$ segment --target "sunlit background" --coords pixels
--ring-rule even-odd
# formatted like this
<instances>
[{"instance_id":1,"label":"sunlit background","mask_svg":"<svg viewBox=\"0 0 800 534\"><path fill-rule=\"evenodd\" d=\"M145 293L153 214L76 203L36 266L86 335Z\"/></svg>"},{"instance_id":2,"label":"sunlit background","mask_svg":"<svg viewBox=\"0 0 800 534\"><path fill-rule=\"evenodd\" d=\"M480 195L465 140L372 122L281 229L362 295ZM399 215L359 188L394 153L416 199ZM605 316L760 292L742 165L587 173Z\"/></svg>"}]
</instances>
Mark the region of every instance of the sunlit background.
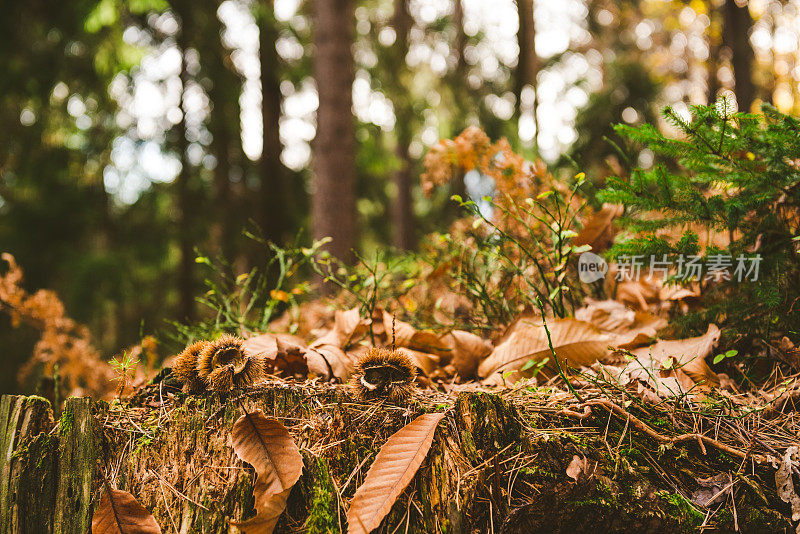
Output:
<instances>
[{"instance_id":1,"label":"sunlit background","mask_svg":"<svg viewBox=\"0 0 800 534\"><path fill-rule=\"evenodd\" d=\"M88 325L104 350L113 352L172 320L194 312L190 301L202 292L202 275L192 265L195 254L223 255L242 273L265 259L240 235L243 228L260 228L272 239L285 242L308 229L319 91L313 74L314 8L315 0L193 2L158 0L92 0L54 7L38 1L13 0L2 25L0 100L0 251L12 252L26 272L29 288L55 288L76 320ZM479 125L494 139L504 136L531 160L541 158L557 177L583 171L596 183L620 171L611 124L653 122L668 131L659 111L669 105L688 118L690 105L723 99L730 108L757 112L764 101L788 113L800 113L800 0L625 1L587 0L354 0L352 113L355 118L357 246L366 251L398 244L389 214L397 196L396 172L410 173L413 247L429 232L446 230L454 211L447 194L426 198L418 188L423 159L429 147L471 125ZM11 360L25 358L33 338L1 318L0 331ZM278 167L287 199L282 213L271 214L258 199L270 195L265 176ZM274 119L261 113L269 106L278 107L279 166L264 147L264 126ZM264 102L262 68L274 54L270 75L278 91ZM406 36L398 36L397 13L403 7L410 14ZM468 190L492 190L478 176L466 176ZM640 165L653 165L653 153L631 147ZM273 214L283 223L279 232L265 226Z\"/></svg>"}]
</instances>

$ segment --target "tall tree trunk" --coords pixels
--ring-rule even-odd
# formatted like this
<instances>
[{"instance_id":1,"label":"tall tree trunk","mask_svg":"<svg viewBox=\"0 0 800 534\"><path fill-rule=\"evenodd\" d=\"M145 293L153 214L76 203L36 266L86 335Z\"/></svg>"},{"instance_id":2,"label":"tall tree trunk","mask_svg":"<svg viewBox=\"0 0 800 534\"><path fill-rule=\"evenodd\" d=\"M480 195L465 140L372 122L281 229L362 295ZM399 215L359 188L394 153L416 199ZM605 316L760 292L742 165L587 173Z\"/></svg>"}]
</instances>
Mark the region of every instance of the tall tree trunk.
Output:
<instances>
[{"instance_id":1,"label":"tall tree trunk","mask_svg":"<svg viewBox=\"0 0 800 534\"><path fill-rule=\"evenodd\" d=\"M752 74L754 59L754 53L749 40L750 31L752 26L752 20L746 2L742 7L734 0L726 0L723 7L724 16L723 43L732 50L732 65L734 73L735 93L740 111L749 112L754 99L755 88L752 79Z\"/></svg>"},{"instance_id":2,"label":"tall tree trunk","mask_svg":"<svg viewBox=\"0 0 800 534\"><path fill-rule=\"evenodd\" d=\"M280 139L279 130L282 96L280 90L280 62L276 49L278 33L272 0L262 0L263 4L260 9L259 28L262 101L263 147L259 164L261 181L260 204L260 222L265 238L279 244L285 240L288 227L287 193L288 169L281 163L280 156L283 148Z\"/></svg>"},{"instance_id":3,"label":"tall tree trunk","mask_svg":"<svg viewBox=\"0 0 800 534\"><path fill-rule=\"evenodd\" d=\"M456 33L453 47L456 60L455 75L451 85L455 98L454 98L456 109L452 118L453 130L448 137L453 137L461 133L467 124L467 115L470 105L470 97L467 78L468 66L466 62L465 53L467 38L464 28L464 14L462 0L453 0L453 24Z\"/></svg>"},{"instance_id":4,"label":"tall tree trunk","mask_svg":"<svg viewBox=\"0 0 800 534\"><path fill-rule=\"evenodd\" d=\"M531 110L535 126L534 147L538 152L538 140L539 129L537 113L538 101L537 78L540 67L538 58L535 49L534 0L517 0L519 26L517 37L519 50L518 63L516 68L514 92L516 99L516 116L517 122L523 113L521 99L523 90L527 85L534 90L534 99Z\"/></svg>"},{"instance_id":5,"label":"tall tree trunk","mask_svg":"<svg viewBox=\"0 0 800 534\"><path fill-rule=\"evenodd\" d=\"M175 8L181 19L181 29L177 40L177 44L181 58L180 76L181 84L181 121L175 126L176 142L175 146L180 158L181 169L176 179L176 189L178 213L178 237L180 254L178 270L179 315L182 320L192 319L194 312L194 256L192 203L191 183L191 170L187 155L188 144L186 134L186 89L189 77L186 67L185 55L188 48L188 36L191 35L192 27L189 16L190 9L181 9Z\"/></svg>"},{"instance_id":6,"label":"tall tree trunk","mask_svg":"<svg viewBox=\"0 0 800 534\"><path fill-rule=\"evenodd\" d=\"M352 113L352 86L354 79L354 64L352 52L354 10L350 0L316 0L315 5L314 30L314 71L319 101L316 137L314 143L314 169L312 203L312 218L313 234L315 238L331 237L332 241L327 247L331 254L345 261L352 260L356 236L355 191L355 154L354 121Z\"/></svg>"},{"instance_id":7,"label":"tall tree trunk","mask_svg":"<svg viewBox=\"0 0 800 534\"><path fill-rule=\"evenodd\" d=\"M207 31L203 32L204 45L201 51L201 63L212 83L208 93L213 106L210 112L209 125L213 138L210 148L216 160L214 172L214 247L229 261L234 261L237 250L238 227L240 220L237 214L237 200L232 189L230 175L233 162L242 160L239 120L240 112L238 100L241 92L241 79L234 71L230 62L226 61L228 54L219 38L223 26L213 11L209 16Z\"/></svg>"},{"instance_id":8,"label":"tall tree trunk","mask_svg":"<svg viewBox=\"0 0 800 534\"><path fill-rule=\"evenodd\" d=\"M394 67L397 73L398 84L403 90L394 103L396 110L396 122L395 131L397 143L396 152L401 167L392 175L397 195L392 204L393 243L396 248L407 250L413 249L415 245L415 228L413 212L412 181L413 160L409 153L409 145L412 139L413 108L405 95L406 91L402 82L409 77L405 58L408 51L408 36L414 21L409 10L408 0L396 0L392 25L397 33L397 41L392 50Z\"/></svg>"},{"instance_id":9,"label":"tall tree trunk","mask_svg":"<svg viewBox=\"0 0 800 534\"><path fill-rule=\"evenodd\" d=\"M401 167L394 173L393 178L397 194L392 205L393 239L394 246L403 250L410 250L414 248L416 243L412 192L412 176L413 160L409 153L408 144L405 140L406 136L398 134L398 143L396 149L396 154L400 162Z\"/></svg>"}]
</instances>

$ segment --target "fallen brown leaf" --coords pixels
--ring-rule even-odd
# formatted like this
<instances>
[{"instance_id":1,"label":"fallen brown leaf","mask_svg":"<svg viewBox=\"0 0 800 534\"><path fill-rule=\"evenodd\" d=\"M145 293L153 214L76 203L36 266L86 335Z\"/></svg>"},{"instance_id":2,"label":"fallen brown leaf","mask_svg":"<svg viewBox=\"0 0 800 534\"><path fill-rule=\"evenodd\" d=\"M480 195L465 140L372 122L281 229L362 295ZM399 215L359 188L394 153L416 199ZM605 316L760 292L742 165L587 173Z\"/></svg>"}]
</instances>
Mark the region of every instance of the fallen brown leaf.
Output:
<instances>
[{"instance_id":1,"label":"fallen brown leaf","mask_svg":"<svg viewBox=\"0 0 800 534\"><path fill-rule=\"evenodd\" d=\"M433 332L429 331L418 330L408 323L394 319L394 338L396 347L405 347L416 351L434 354L444 358L449 362L452 353L451 349L445 341L439 336ZM383 314L383 321L387 339L387 343L391 345L393 319L392 315L384 311Z\"/></svg>"},{"instance_id":2,"label":"fallen brown leaf","mask_svg":"<svg viewBox=\"0 0 800 534\"><path fill-rule=\"evenodd\" d=\"M474 376L477 370L480 361L491 353L493 348L491 343L476 335L469 332L459 330L455 330L443 337L443 341L448 344L452 352L452 364L462 378L470 378Z\"/></svg>"},{"instance_id":3,"label":"fallen brown leaf","mask_svg":"<svg viewBox=\"0 0 800 534\"><path fill-rule=\"evenodd\" d=\"M271 533L278 518L285 507L289 491L301 476L303 467L303 459L293 439L286 429L278 420L266 417L260 409L239 418L234 425L231 434L232 447L239 458L253 466L257 475L254 491L257 516L244 522L234 523L248 533Z\"/></svg>"},{"instance_id":4,"label":"fallen brown leaf","mask_svg":"<svg viewBox=\"0 0 800 534\"><path fill-rule=\"evenodd\" d=\"M792 458L800 456L800 447L796 446L791 446L787 450L775 475L776 486L778 495L782 501L789 503L792 515L792 521L796 521L800 520L800 497L796 492L792 478L792 465L797 461ZM796 532L800 533L800 525L798 525Z\"/></svg>"},{"instance_id":5,"label":"fallen brown leaf","mask_svg":"<svg viewBox=\"0 0 800 534\"><path fill-rule=\"evenodd\" d=\"M440 366L440 359L437 355L424 352L418 351L404 347L398 347L396 350L401 353L406 355L413 361L416 366L424 375L429 376Z\"/></svg>"},{"instance_id":6,"label":"fallen brown leaf","mask_svg":"<svg viewBox=\"0 0 800 534\"><path fill-rule=\"evenodd\" d=\"M587 458L576 455L573 455L573 458L566 470L566 474L571 478L577 482L582 478L585 478L591 476L589 463ZM591 471L595 471L592 468Z\"/></svg>"},{"instance_id":7,"label":"fallen brown leaf","mask_svg":"<svg viewBox=\"0 0 800 534\"><path fill-rule=\"evenodd\" d=\"M651 359L659 363L663 369L670 369L679 370L686 374L696 383L703 383L707 385L719 386L719 379L706 363L705 358L711 355L713 349L719 339L721 332L715 324L709 324L706 334L697 337L678 340L660 340L652 346L635 349L631 352L639 361L644 362Z\"/></svg>"},{"instance_id":8,"label":"fallen brown leaf","mask_svg":"<svg viewBox=\"0 0 800 534\"><path fill-rule=\"evenodd\" d=\"M92 534L161 534L161 529L151 514L128 492L111 488L107 486L92 517Z\"/></svg>"},{"instance_id":9,"label":"fallen brown leaf","mask_svg":"<svg viewBox=\"0 0 800 534\"><path fill-rule=\"evenodd\" d=\"M624 206L617 204L611 204L605 203L600 210L592 214L584 224L578 235L574 238L573 243L576 246L584 245L588 244L592 247L592 251L597 254L605 250L613 243L616 232L614 225L614 220L622 214L624 210Z\"/></svg>"},{"instance_id":10,"label":"fallen brown leaf","mask_svg":"<svg viewBox=\"0 0 800 534\"><path fill-rule=\"evenodd\" d=\"M242 347L246 355L263 359L265 372L272 374L284 373L290 377L297 374L306 375L309 370L309 366L306 360L306 348L301 339L289 334L279 333L266 333L249 338L244 341Z\"/></svg>"},{"instance_id":11,"label":"fallen brown leaf","mask_svg":"<svg viewBox=\"0 0 800 534\"><path fill-rule=\"evenodd\" d=\"M334 345L346 351L350 344L366 333L369 323L368 321L360 317L359 307L356 307L346 311L336 311L334 318L334 325L329 331L310 344L312 348L324 345Z\"/></svg>"},{"instance_id":12,"label":"fallen brown leaf","mask_svg":"<svg viewBox=\"0 0 800 534\"><path fill-rule=\"evenodd\" d=\"M328 379L334 376L342 382L346 382L352 374L356 360L338 346L329 344L323 344L309 348L306 354L309 370Z\"/></svg>"},{"instance_id":13,"label":"fallen brown leaf","mask_svg":"<svg viewBox=\"0 0 800 534\"><path fill-rule=\"evenodd\" d=\"M390 437L379 452L368 472L363 483L357 490L352 500L347 515L349 534L368 534L378 527L384 517L388 514L397 498L411 481L428 453L431 446L436 428L443 417L444 413L429 413L420 416Z\"/></svg>"},{"instance_id":14,"label":"fallen brown leaf","mask_svg":"<svg viewBox=\"0 0 800 534\"><path fill-rule=\"evenodd\" d=\"M269 496L260 500L256 497L256 508L258 512L256 516L246 521L229 521L230 525L238 527L245 534L271 534L286 507L289 494L292 489L288 489L278 494Z\"/></svg>"},{"instance_id":15,"label":"fallen brown leaf","mask_svg":"<svg viewBox=\"0 0 800 534\"><path fill-rule=\"evenodd\" d=\"M514 382L523 377L531 377L531 371L523 369L530 360L539 361L549 357L547 367L552 373L557 367L552 359L546 332L541 319L519 319L509 330L504 339L478 367L478 376L488 379L483 382L489 385L503 383L505 379ZM546 320L553 346L561 366L567 365L574 368L589 366L610 353L608 346L613 338L588 323L574 319L557 319L551 318ZM512 373L504 378L501 374Z\"/></svg>"}]
</instances>

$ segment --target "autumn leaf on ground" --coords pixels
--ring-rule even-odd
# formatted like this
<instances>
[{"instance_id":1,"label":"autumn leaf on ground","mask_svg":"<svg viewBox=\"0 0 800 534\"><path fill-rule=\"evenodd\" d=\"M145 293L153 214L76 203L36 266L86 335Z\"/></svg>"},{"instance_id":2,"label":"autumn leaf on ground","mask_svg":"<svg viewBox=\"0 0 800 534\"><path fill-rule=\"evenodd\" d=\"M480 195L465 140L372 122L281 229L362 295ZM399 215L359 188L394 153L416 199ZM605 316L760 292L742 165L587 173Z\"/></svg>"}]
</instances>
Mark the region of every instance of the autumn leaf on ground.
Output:
<instances>
[{"instance_id":1,"label":"autumn leaf on ground","mask_svg":"<svg viewBox=\"0 0 800 534\"><path fill-rule=\"evenodd\" d=\"M421 415L390 437L381 449L369 470L363 483L357 490L351 502L347 517L349 534L367 534L377 528L396 500L413 478L430 449L436 428L443 417L444 413L431 413Z\"/></svg>"},{"instance_id":2,"label":"autumn leaf on ground","mask_svg":"<svg viewBox=\"0 0 800 534\"><path fill-rule=\"evenodd\" d=\"M394 321L394 333L395 345L398 347L403 347L420 352L434 354L444 358L449 361L453 352L446 342L438 335L430 331L418 330L408 323L396 319L393 321L392 315L384 311L383 314L383 321L387 339L387 344L391 344L392 338L392 326Z\"/></svg>"},{"instance_id":3,"label":"autumn leaf on ground","mask_svg":"<svg viewBox=\"0 0 800 534\"><path fill-rule=\"evenodd\" d=\"M721 334L719 328L713 324L709 324L706 334L696 337L677 340L660 340L652 346L635 349L631 352L646 368L650 359L659 363L662 369L667 371L671 369L678 370L687 375L696 383L703 383L707 385L719 386L719 379L706 363L705 358L709 356L717 343Z\"/></svg>"},{"instance_id":4,"label":"autumn leaf on ground","mask_svg":"<svg viewBox=\"0 0 800 534\"><path fill-rule=\"evenodd\" d=\"M481 360L487 356L492 352L492 347L491 343L476 335L469 332L459 330L455 330L443 337L443 341L449 345L452 351L452 363L462 378L469 378L473 377Z\"/></svg>"},{"instance_id":5,"label":"autumn leaf on ground","mask_svg":"<svg viewBox=\"0 0 800 534\"><path fill-rule=\"evenodd\" d=\"M338 346L330 344L324 344L315 346L309 348L306 354L310 371L327 379L334 377L338 379L342 382L349 380L355 365L355 358Z\"/></svg>"},{"instance_id":6,"label":"autumn leaf on ground","mask_svg":"<svg viewBox=\"0 0 800 534\"><path fill-rule=\"evenodd\" d=\"M161 534L161 529L151 514L128 492L111 488L107 486L95 511L92 520L92 534Z\"/></svg>"},{"instance_id":7,"label":"autumn leaf on ground","mask_svg":"<svg viewBox=\"0 0 800 534\"><path fill-rule=\"evenodd\" d=\"M797 462L792 457L797 457L800 453L800 447L796 446L792 446L787 449L783 459L775 475L776 486L778 495L782 501L790 504L792 519L794 521L800 520L800 498L795 489L792 477L792 465ZM800 524L795 531L800 533Z\"/></svg>"},{"instance_id":8,"label":"autumn leaf on ground","mask_svg":"<svg viewBox=\"0 0 800 534\"><path fill-rule=\"evenodd\" d=\"M271 533L278 518L285 507L289 491L301 476L303 467L302 457L293 439L286 429L278 420L266 417L260 409L239 418L234 425L231 434L232 447L239 458L253 466L257 475L254 491L257 516L244 522L231 522L249 534L258 533Z\"/></svg>"},{"instance_id":9,"label":"autumn leaf on ground","mask_svg":"<svg viewBox=\"0 0 800 534\"><path fill-rule=\"evenodd\" d=\"M646 312L632 310L620 302L612 300L597 300L587 299L587 305L575 311L575 318L589 323L604 331L614 334L614 338L611 345L621 349L632 349L651 344L655 339L657 331L667 325L666 320Z\"/></svg>"},{"instance_id":10,"label":"autumn leaf on ground","mask_svg":"<svg viewBox=\"0 0 800 534\"><path fill-rule=\"evenodd\" d=\"M549 357L547 365L551 372L556 369L549 346L546 331L540 318L527 318L518 320L510 329L488 358L481 363L478 369L478 375L487 379L483 382L488 385L500 385L506 380L513 382L532 375L530 361L539 362ZM591 324L574 319L560 319L548 318L547 324L554 349L562 366L567 365L574 368L591 365L608 354L611 336L602 332Z\"/></svg>"},{"instance_id":11,"label":"autumn leaf on ground","mask_svg":"<svg viewBox=\"0 0 800 534\"><path fill-rule=\"evenodd\" d=\"M589 244L592 248L592 252L598 254L609 247L613 243L616 232L614 225L614 220L622 214L624 210L624 206L617 204L611 204L605 203L600 210L594 213L586 220L582 228L578 234L573 240L573 245L577 246Z\"/></svg>"},{"instance_id":12,"label":"autumn leaf on ground","mask_svg":"<svg viewBox=\"0 0 800 534\"><path fill-rule=\"evenodd\" d=\"M335 311L334 326L329 331L311 343L310 347L314 348L324 345L333 345L342 349L346 350L351 343L367 332L368 328L368 321L360 317L359 307L356 307L346 311Z\"/></svg>"},{"instance_id":13,"label":"autumn leaf on ground","mask_svg":"<svg viewBox=\"0 0 800 534\"><path fill-rule=\"evenodd\" d=\"M307 375L310 366L306 360L306 348L302 340L289 334L277 333L279 334L267 333L246 339L242 345L243 352L249 356L263 358L266 373L276 374L281 372L291 377L296 374Z\"/></svg>"}]
</instances>

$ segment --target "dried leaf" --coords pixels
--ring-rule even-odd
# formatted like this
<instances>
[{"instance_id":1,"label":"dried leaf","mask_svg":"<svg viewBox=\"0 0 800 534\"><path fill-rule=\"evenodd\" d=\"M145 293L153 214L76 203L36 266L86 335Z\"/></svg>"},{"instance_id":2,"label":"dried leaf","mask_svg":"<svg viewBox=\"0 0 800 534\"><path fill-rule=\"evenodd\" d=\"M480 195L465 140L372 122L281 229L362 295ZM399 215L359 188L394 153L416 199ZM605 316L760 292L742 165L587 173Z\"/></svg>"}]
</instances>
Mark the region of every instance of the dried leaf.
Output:
<instances>
[{"instance_id":1,"label":"dried leaf","mask_svg":"<svg viewBox=\"0 0 800 534\"><path fill-rule=\"evenodd\" d=\"M573 455L573 458L566 470L566 475L578 482L582 475L588 474L589 469L588 460L577 455Z\"/></svg>"},{"instance_id":2,"label":"dried leaf","mask_svg":"<svg viewBox=\"0 0 800 534\"><path fill-rule=\"evenodd\" d=\"M367 331L368 325L368 321L360 317L359 307L356 307L346 311L335 311L334 327L325 334L310 344L310 347L314 348L324 345L333 345L346 350L350 344L361 336Z\"/></svg>"},{"instance_id":3,"label":"dried leaf","mask_svg":"<svg viewBox=\"0 0 800 534\"><path fill-rule=\"evenodd\" d=\"M309 366L306 360L306 348L301 339L289 334L277 333L279 334L265 333L245 340L242 347L246 355L263 358L265 372L273 374L283 373L290 376L308 374Z\"/></svg>"},{"instance_id":4,"label":"dried leaf","mask_svg":"<svg viewBox=\"0 0 800 534\"><path fill-rule=\"evenodd\" d=\"M232 447L239 458L253 466L257 475L254 491L257 516L249 520L236 524L249 533L271 533L278 518L285 507L289 491L301 476L303 467L303 459L292 437L278 420L266 417L260 409L239 418L234 425L231 434Z\"/></svg>"},{"instance_id":5,"label":"dried leaf","mask_svg":"<svg viewBox=\"0 0 800 534\"><path fill-rule=\"evenodd\" d=\"M161 529L151 514L128 492L108 487L103 493L92 519L92 534L161 534Z\"/></svg>"},{"instance_id":6,"label":"dried leaf","mask_svg":"<svg viewBox=\"0 0 800 534\"><path fill-rule=\"evenodd\" d=\"M239 418L234 425L231 434L232 447L239 458L253 466L267 493L276 494L292 487L301 476L303 465L302 457L293 439L281 422L275 419L266 417L260 409Z\"/></svg>"},{"instance_id":7,"label":"dried leaf","mask_svg":"<svg viewBox=\"0 0 800 534\"><path fill-rule=\"evenodd\" d=\"M616 232L613 221L623 213L624 207L618 204L611 204L605 203L600 210L592 214L584 224L582 229L574 239L573 244L578 246L587 244L591 246L593 252L598 253L606 249L613 243Z\"/></svg>"},{"instance_id":8,"label":"dried leaf","mask_svg":"<svg viewBox=\"0 0 800 534\"><path fill-rule=\"evenodd\" d=\"M462 378L470 378L474 376L479 364L481 360L489 355L492 351L492 347L491 343L472 333L459 330L455 330L443 337L443 341L448 344L452 351L452 363Z\"/></svg>"},{"instance_id":9,"label":"dried leaf","mask_svg":"<svg viewBox=\"0 0 800 534\"><path fill-rule=\"evenodd\" d=\"M800 454L800 447L795 445L788 448L782 461L775 475L776 486L779 497L785 502L790 504L792 515L792 521L796 521L800 520L800 496L796 493L792 476L792 465L797 461L792 458ZM800 534L800 525L798 525L796 532Z\"/></svg>"},{"instance_id":10,"label":"dried leaf","mask_svg":"<svg viewBox=\"0 0 800 534\"><path fill-rule=\"evenodd\" d=\"M329 344L323 344L308 349L306 355L308 362L309 370L320 376L327 378L335 377L342 382L346 382L352 374L355 363L355 359L343 351L340 347Z\"/></svg>"},{"instance_id":11,"label":"dried leaf","mask_svg":"<svg viewBox=\"0 0 800 534\"><path fill-rule=\"evenodd\" d=\"M416 366L424 375L429 376L440 366L440 359L437 355L414 350L403 347L398 347L397 351L409 357L413 361Z\"/></svg>"},{"instance_id":12,"label":"dried leaf","mask_svg":"<svg viewBox=\"0 0 800 534\"><path fill-rule=\"evenodd\" d=\"M256 496L256 508L258 512L256 516L246 521L229 521L230 525L238 527L245 534L271 534L286 507L289 494L292 489L288 489L278 494L268 496L260 500Z\"/></svg>"},{"instance_id":13,"label":"dried leaf","mask_svg":"<svg viewBox=\"0 0 800 534\"><path fill-rule=\"evenodd\" d=\"M452 352L450 346L439 336L433 332L418 330L408 323L398 320L394 320L395 332L395 345L398 347L404 347L421 352L434 354L446 358L448 362ZM383 322L387 337L387 343L391 343L392 337L392 315L384 311L383 314Z\"/></svg>"},{"instance_id":14,"label":"dried leaf","mask_svg":"<svg viewBox=\"0 0 800 534\"><path fill-rule=\"evenodd\" d=\"M444 413L431 413L421 415L390 437L381 449L369 470L363 483L357 490L351 502L347 517L349 534L367 534L378 527L398 497L410 482L428 453L431 446L436 428L443 417Z\"/></svg>"},{"instance_id":15,"label":"dried leaf","mask_svg":"<svg viewBox=\"0 0 800 534\"><path fill-rule=\"evenodd\" d=\"M714 347L718 341L721 333L716 325L710 324L706 334L697 337L678 340L660 340L654 345L633 350L632 354L647 367L648 360L654 360L668 369L679 369L691 378L696 383L704 383L708 385L719 386L719 380L716 374L710 369L704 359L711 354Z\"/></svg>"},{"instance_id":16,"label":"dried leaf","mask_svg":"<svg viewBox=\"0 0 800 534\"><path fill-rule=\"evenodd\" d=\"M547 366L552 372L556 369L549 346L546 331L540 319L520 319L510 329L505 338L494 350L488 358L481 363L478 369L478 375L487 379L486 384L501 384L504 379L514 381L526 376L530 376L530 372L523 369L530 360L537 361L550 358ZM549 318L547 324L554 349L562 367L566 364L571 367L589 366L610 353L608 346L613 338L588 323L574 319L557 319ZM504 377L499 373L505 373L514 372L509 376Z\"/></svg>"}]
</instances>

